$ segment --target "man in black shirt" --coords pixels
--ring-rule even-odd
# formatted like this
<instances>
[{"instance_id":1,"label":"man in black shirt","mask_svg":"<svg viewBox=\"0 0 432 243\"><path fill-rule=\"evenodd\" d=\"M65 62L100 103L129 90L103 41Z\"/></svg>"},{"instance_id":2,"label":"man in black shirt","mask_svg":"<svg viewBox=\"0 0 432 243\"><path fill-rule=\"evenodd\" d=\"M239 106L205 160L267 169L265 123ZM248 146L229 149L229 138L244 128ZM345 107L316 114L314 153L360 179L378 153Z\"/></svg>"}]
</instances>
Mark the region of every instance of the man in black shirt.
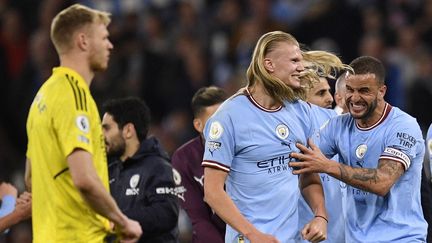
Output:
<instances>
[{"instance_id":1,"label":"man in black shirt","mask_svg":"<svg viewBox=\"0 0 432 243\"><path fill-rule=\"evenodd\" d=\"M149 242L156 243L161 242L165 243L176 242L178 233L177 225L179 212L172 169L167 153L162 149L157 139L153 137L147 137L150 121L150 110L142 100L130 97L108 101L104 106L105 113L103 117L102 124L107 153L110 159L109 168L109 178L111 193L124 214L140 223L143 233L140 239L140 243Z\"/></svg>"}]
</instances>

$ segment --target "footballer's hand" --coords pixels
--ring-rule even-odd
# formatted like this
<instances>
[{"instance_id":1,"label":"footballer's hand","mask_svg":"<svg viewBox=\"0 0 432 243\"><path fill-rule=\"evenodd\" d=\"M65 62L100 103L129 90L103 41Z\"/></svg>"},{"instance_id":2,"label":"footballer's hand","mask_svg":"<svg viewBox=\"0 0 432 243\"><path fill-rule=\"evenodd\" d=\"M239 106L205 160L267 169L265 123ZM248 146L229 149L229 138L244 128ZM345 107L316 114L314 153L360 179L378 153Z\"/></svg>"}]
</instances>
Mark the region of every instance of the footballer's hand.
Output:
<instances>
[{"instance_id":1,"label":"footballer's hand","mask_svg":"<svg viewBox=\"0 0 432 243\"><path fill-rule=\"evenodd\" d=\"M303 239L307 240L314 243L322 241L326 239L327 237L327 219L325 219L321 217L315 217L307 224L306 224L301 232Z\"/></svg>"},{"instance_id":2,"label":"footballer's hand","mask_svg":"<svg viewBox=\"0 0 432 243\"><path fill-rule=\"evenodd\" d=\"M25 192L21 194L17 200L15 210L18 215L19 215L21 221L22 220L27 219L31 217L32 212L32 208L31 206L32 200L31 193L27 192Z\"/></svg>"},{"instance_id":3,"label":"footballer's hand","mask_svg":"<svg viewBox=\"0 0 432 243\"><path fill-rule=\"evenodd\" d=\"M142 230L140 225L137 221L127 218L124 225L116 227L116 228L120 234L121 239L120 242L123 243L132 243L137 242L142 234Z\"/></svg>"},{"instance_id":4,"label":"footballer's hand","mask_svg":"<svg viewBox=\"0 0 432 243\"><path fill-rule=\"evenodd\" d=\"M293 170L293 174L297 175L307 173L327 173L329 166L330 160L325 157L317 146L313 142L311 139L308 139L308 145L311 147L309 148L299 143L296 144L297 148L302 152L298 153L293 152L290 156L296 159L301 162L290 162L289 165L297 170Z\"/></svg>"},{"instance_id":5,"label":"footballer's hand","mask_svg":"<svg viewBox=\"0 0 432 243\"><path fill-rule=\"evenodd\" d=\"M17 198L17 194L18 194L17 190L12 184L4 182L3 181L0 185L0 199L7 195L14 196L12 197Z\"/></svg>"}]
</instances>

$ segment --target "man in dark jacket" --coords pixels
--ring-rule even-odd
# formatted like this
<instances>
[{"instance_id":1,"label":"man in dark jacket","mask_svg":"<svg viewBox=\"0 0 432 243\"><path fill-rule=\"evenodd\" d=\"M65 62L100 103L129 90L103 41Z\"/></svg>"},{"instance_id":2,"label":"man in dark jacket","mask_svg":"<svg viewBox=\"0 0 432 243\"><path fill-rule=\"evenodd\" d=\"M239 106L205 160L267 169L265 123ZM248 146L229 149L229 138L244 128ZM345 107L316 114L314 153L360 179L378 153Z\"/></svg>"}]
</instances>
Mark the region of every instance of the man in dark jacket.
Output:
<instances>
[{"instance_id":1,"label":"man in dark jacket","mask_svg":"<svg viewBox=\"0 0 432 243\"><path fill-rule=\"evenodd\" d=\"M172 169L167 153L162 149L157 139L153 137L147 137L150 121L150 110L144 102L137 98L130 97L108 101L104 105L104 114L102 124L107 153L110 158L109 171L109 178L111 193L124 214L140 223L143 233L139 243L150 242L154 243L161 242L166 243L177 242L178 231L177 226L179 210L175 190L176 192Z\"/></svg>"}]
</instances>

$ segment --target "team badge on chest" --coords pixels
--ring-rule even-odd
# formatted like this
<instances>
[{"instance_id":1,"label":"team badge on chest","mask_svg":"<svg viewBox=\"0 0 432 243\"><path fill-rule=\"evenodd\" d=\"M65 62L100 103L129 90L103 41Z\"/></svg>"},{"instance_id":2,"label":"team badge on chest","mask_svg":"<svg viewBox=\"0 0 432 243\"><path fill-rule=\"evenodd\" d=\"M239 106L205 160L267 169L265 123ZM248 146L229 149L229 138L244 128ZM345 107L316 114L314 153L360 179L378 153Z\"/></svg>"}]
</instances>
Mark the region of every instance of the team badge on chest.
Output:
<instances>
[{"instance_id":1,"label":"team badge on chest","mask_svg":"<svg viewBox=\"0 0 432 243\"><path fill-rule=\"evenodd\" d=\"M138 195L139 193L139 188L137 188L138 182L139 184L140 176L139 174L134 174L130 179L130 183L129 181L130 188L127 188L126 191L126 195L129 196L134 195Z\"/></svg>"},{"instance_id":2,"label":"team badge on chest","mask_svg":"<svg viewBox=\"0 0 432 243\"><path fill-rule=\"evenodd\" d=\"M279 124L276 128L276 135L281 139L285 139L287 138L289 134L289 130L287 126L284 124Z\"/></svg>"},{"instance_id":3,"label":"team badge on chest","mask_svg":"<svg viewBox=\"0 0 432 243\"><path fill-rule=\"evenodd\" d=\"M362 144L357 147L355 153L356 151L356 156L358 159L362 159L365 155L365 154L367 151L367 146L366 144Z\"/></svg>"}]
</instances>

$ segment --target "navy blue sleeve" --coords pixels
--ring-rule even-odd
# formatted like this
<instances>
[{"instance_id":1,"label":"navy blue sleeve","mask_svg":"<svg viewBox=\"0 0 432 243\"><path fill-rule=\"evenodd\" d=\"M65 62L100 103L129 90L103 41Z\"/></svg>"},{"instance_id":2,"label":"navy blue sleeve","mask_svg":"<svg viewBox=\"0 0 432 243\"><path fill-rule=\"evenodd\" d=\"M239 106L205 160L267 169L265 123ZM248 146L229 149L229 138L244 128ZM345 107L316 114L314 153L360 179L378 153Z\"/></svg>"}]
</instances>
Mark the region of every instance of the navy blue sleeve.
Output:
<instances>
[{"instance_id":1,"label":"navy blue sleeve","mask_svg":"<svg viewBox=\"0 0 432 243\"><path fill-rule=\"evenodd\" d=\"M150 163L154 166L141 166L142 174L149 174L147 179L139 182L139 202L135 203L133 207L128 207L124 212L127 216L139 222L143 231L143 236L155 235L160 233L169 231L177 226L179 210L177 198L174 191L175 187L171 164L155 156L154 160L162 160L158 162Z\"/></svg>"}]
</instances>

